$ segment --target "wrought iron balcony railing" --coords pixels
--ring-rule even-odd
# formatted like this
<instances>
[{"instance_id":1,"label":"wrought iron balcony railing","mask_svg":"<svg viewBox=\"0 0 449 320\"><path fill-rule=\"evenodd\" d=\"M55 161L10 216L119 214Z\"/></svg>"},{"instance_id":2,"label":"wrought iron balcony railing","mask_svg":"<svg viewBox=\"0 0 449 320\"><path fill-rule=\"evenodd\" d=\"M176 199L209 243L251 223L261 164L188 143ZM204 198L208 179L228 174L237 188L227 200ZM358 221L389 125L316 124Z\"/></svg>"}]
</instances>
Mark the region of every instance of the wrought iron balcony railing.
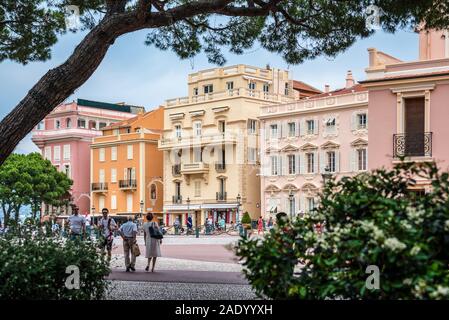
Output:
<instances>
[{"instance_id":1,"label":"wrought iron balcony railing","mask_svg":"<svg viewBox=\"0 0 449 320\"><path fill-rule=\"evenodd\" d=\"M215 163L215 166L216 172L220 172L219 173L227 171L226 170L226 164L224 163L219 162Z\"/></svg>"},{"instance_id":2,"label":"wrought iron balcony railing","mask_svg":"<svg viewBox=\"0 0 449 320\"><path fill-rule=\"evenodd\" d=\"M137 180L129 179L127 180L119 180L119 188L122 189L132 189L137 188Z\"/></svg>"},{"instance_id":3,"label":"wrought iron balcony railing","mask_svg":"<svg viewBox=\"0 0 449 320\"><path fill-rule=\"evenodd\" d=\"M181 204L182 202L182 196L180 195L174 195L173 194L172 199L173 204Z\"/></svg>"},{"instance_id":4,"label":"wrought iron balcony railing","mask_svg":"<svg viewBox=\"0 0 449 320\"><path fill-rule=\"evenodd\" d=\"M91 186L92 191L107 191L108 189L108 183L92 183Z\"/></svg>"},{"instance_id":5,"label":"wrought iron balcony railing","mask_svg":"<svg viewBox=\"0 0 449 320\"><path fill-rule=\"evenodd\" d=\"M219 201L226 201L227 199L227 192L217 192L216 195L216 200Z\"/></svg>"},{"instance_id":6,"label":"wrought iron balcony railing","mask_svg":"<svg viewBox=\"0 0 449 320\"><path fill-rule=\"evenodd\" d=\"M415 133L393 134L393 154L394 158L405 157L424 157L422 156L431 157L432 155L432 132L427 132L423 133Z\"/></svg>"}]
</instances>

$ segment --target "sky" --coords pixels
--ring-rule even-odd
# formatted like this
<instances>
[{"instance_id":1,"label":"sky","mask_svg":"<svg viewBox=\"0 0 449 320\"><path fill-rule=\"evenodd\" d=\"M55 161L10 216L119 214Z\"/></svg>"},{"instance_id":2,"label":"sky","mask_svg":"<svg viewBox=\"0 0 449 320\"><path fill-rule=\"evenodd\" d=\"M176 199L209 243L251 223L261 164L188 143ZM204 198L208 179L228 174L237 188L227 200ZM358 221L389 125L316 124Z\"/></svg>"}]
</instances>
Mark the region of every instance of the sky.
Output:
<instances>
[{"instance_id":1,"label":"sky","mask_svg":"<svg viewBox=\"0 0 449 320\"><path fill-rule=\"evenodd\" d=\"M105 58L90 79L66 100L71 101L80 98L113 103L124 102L130 104L144 106L148 111L162 104L168 99L187 95L187 74L200 70L216 67L208 62L203 53L191 60L181 60L171 51L162 51L144 44L146 32L140 31L120 37L109 50ZM368 55L367 48L374 47L405 61L416 60L418 56L418 35L410 31L401 31L391 35L377 30L374 35L369 38L357 41L354 45L334 58L321 57L296 65L288 65L281 57L266 51L257 46L242 55L226 54L227 61L226 65L247 64L258 67L264 67L268 64L273 67L291 70L294 79L303 81L323 91L325 84L329 84L332 89L343 87L347 70L352 70L355 80L365 80L364 70L368 64ZM60 37L58 42L52 49L52 58L45 62L34 62L24 65L9 61L0 62L0 119L4 118L20 101L38 80L50 69L62 64L70 55L86 33L80 32L75 34L69 33ZM38 151L29 134L16 148L16 153L26 153Z\"/></svg>"}]
</instances>

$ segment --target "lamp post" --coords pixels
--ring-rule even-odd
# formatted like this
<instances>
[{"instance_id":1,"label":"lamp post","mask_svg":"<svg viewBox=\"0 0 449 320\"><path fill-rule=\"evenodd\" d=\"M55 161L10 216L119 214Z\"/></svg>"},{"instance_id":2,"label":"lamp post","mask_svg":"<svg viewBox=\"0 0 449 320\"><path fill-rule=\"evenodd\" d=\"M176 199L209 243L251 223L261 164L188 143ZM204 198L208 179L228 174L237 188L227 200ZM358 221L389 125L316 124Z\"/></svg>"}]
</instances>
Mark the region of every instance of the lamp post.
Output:
<instances>
[{"instance_id":1,"label":"lamp post","mask_svg":"<svg viewBox=\"0 0 449 320\"><path fill-rule=\"evenodd\" d=\"M96 232L96 236L98 240L99 237L98 232L98 226L97 228L98 223L95 220L95 207L93 204L91 209L92 211L93 220L91 221L93 221Z\"/></svg>"},{"instance_id":2,"label":"lamp post","mask_svg":"<svg viewBox=\"0 0 449 320\"><path fill-rule=\"evenodd\" d=\"M142 199L140 202L140 218L142 218L144 207L144 203Z\"/></svg>"},{"instance_id":3,"label":"lamp post","mask_svg":"<svg viewBox=\"0 0 449 320\"><path fill-rule=\"evenodd\" d=\"M240 221L240 213L241 197L239 193L236 198L237 202L237 209L236 222L239 223Z\"/></svg>"},{"instance_id":4,"label":"lamp post","mask_svg":"<svg viewBox=\"0 0 449 320\"><path fill-rule=\"evenodd\" d=\"M290 217L292 221L293 219L293 211L292 209L293 205L292 207L294 196L292 190L290 190L289 194L288 198L289 196L289 205Z\"/></svg>"}]
</instances>

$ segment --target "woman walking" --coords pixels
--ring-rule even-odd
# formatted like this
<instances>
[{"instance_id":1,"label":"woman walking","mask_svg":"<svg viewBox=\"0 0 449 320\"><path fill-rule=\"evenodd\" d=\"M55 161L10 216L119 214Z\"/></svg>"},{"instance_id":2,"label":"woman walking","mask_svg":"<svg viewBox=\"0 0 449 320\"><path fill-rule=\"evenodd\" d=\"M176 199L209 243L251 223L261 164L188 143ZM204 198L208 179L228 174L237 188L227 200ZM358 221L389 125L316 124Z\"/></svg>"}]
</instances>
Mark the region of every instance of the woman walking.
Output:
<instances>
[{"instance_id":1,"label":"woman walking","mask_svg":"<svg viewBox=\"0 0 449 320\"><path fill-rule=\"evenodd\" d=\"M162 239L158 239L150 235L155 234L155 230L160 229L157 223L153 221L153 215L150 211L146 216L147 222L145 222L143 226L145 243L146 249L146 257L148 260L148 264L144 271L149 271L151 261L153 259L151 272L154 272L157 257L161 257L160 244L162 244Z\"/></svg>"}]
</instances>

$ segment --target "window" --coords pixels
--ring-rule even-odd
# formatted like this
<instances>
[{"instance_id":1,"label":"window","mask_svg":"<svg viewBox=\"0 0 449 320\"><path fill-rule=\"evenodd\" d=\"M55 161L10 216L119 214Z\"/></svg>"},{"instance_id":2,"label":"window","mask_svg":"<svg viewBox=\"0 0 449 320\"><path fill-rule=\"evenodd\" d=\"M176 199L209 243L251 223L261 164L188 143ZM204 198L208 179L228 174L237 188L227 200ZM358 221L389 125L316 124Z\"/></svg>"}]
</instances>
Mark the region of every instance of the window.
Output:
<instances>
[{"instance_id":1,"label":"window","mask_svg":"<svg viewBox=\"0 0 449 320\"><path fill-rule=\"evenodd\" d=\"M104 182L105 184L105 171L104 169L100 169L99 172L99 183L103 184Z\"/></svg>"},{"instance_id":2,"label":"window","mask_svg":"<svg viewBox=\"0 0 449 320\"><path fill-rule=\"evenodd\" d=\"M178 200L181 196L181 183L179 182L175 182L175 195Z\"/></svg>"},{"instance_id":3,"label":"window","mask_svg":"<svg viewBox=\"0 0 449 320\"><path fill-rule=\"evenodd\" d=\"M289 95L289 85L290 84L286 83L285 84L284 94L287 96Z\"/></svg>"},{"instance_id":4,"label":"window","mask_svg":"<svg viewBox=\"0 0 449 320\"><path fill-rule=\"evenodd\" d=\"M327 160L326 165L329 170L329 172L335 172L336 170L336 155L335 151L331 151L327 152Z\"/></svg>"},{"instance_id":5,"label":"window","mask_svg":"<svg viewBox=\"0 0 449 320\"><path fill-rule=\"evenodd\" d=\"M226 122L222 120L218 121L218 128L220 133L225 133L226 129Z\"/></svg>"},{"instance_id":6,"label":"window","mask_svg":"<svg viewBox=\"0 0 449 320\"><path fill-rule=\"evenodd\" d=\"M327 119L325 124L326 126L326 131L329 133L334 133L336 128L336 121L335 117L332 117Z\"/></svg>"},{"instance_id":7,"label":"window","mask_svg":"<svg viewBox=\"0 0 449 320\"><path fill-rule=\"evenodd\" d=\"M363 148L364 149L357 149L357 170L359 171L363 171L367 170L367 150Z\"/></svg>"},{"instance_id":8,"label":"window","mask_svg":"<svg viewBox=\"0 0 449 320\"><path fill-rule=\"evenodd\" d=\"M314 153L306 153L307 169L307 173L314 173L315 162L315 158Z\"/></svg>"},{"instance_id":9,"label":"window","mask_svg":"<svg viewBox=\"0 0 449 320\"><path fill-rule=\"evenodd\" d=\"M294 137L296 133L296 124L295 122L292 122L288 123L288 136L290 137Z\"/></svg>"},{"instance_id":10,"label":"window","mask_svg":"<svg viewBox=\"0 0 449 320\"><path fill-rule=\"evenodd\" d=\"M251 163L255 163L257 160L257 150L256 148L248 147L248 161Z\"/></svg>"},{"instance_id":11,"label":"window","mask_svg":"<svg viewBox=\"0 0 449 320\"><path fill-rule=\"evenodd\" d=\"M39 122L37 126L37 130L45 130L45 121L43 120Z\"/></svg>"},{"instance_id":12,"label":"window","mask_svg":"<svg viewBox=\"0 0 449 320\"><path fill-rule=\"evenodd\" d=\"M118 147L115 146L111 147L111 159L112 161L116 161L117 159L117 148Z\"/></svg>"},{"instance_id":13,"label":"window","mask_svg":"<svg viewBox=\"0 0 449 320\"><path fill-rule=\"evenodd\" d=\"M288 155L288 174L292 175L295 174L296 174L296 156L294 155Z\"/></svg>"},{"instance_id":14,"label":"window","mask_svg":"<svg viewBox=\"0 0 449 320\"><path fill-rule=\"evenodd\" d=\"M193 89L193 95L196 96L199 94L199 91L197 87L196 87L194 88Z\"/></svg>"},{"instance_id":15,"label":"window","mask_svg":"<svg viewBox=\"0 0 449 320\"><path fill-rule=\"evenodd\" d=\"M201 181L195 181L195 197L200 197L201 195Z\"/></svg>"},{"instance_id":16,"label":"window","mask_svg":"<svg viewBox=\"0 0 449 320\"><path fill-rule=\"evenodd\" d=\"M224 196L226 188L225 181L227 181L223 178L220 178L219 181L219 190L220 194Z\"/></svg>"},{"instance_id":17,"label":"window","mask_svg":"<svg viewBox=\"0 0 449 320\"><path fill-rule=\"evenodd\" d=\"M72 126L72 122L71 118L67 118L66 121L66 128L71 128Z\"/></svg>"},{"instance_id":18,"label":"window","mask_svg":"<svg viewBox=\"0 0 449 320\"><path fill-rule=\"evenodd\" d=\"M99 208L101 211L104 207L105 209L105 198L104 196L100 196L99 199Z\"/></svg>"},{"instance_id":19,"label":"window","mask_svg":"<svg viewBox=\"0 0 449 320\"><path fill-rule=\"evenodd\" d=\"M177 139L181 138L182 134L182 132L181 125L175 125L175 134L176 138L179 138Z\"/></svg>"},{"instance_id":20,"label":"window","mask_svg":"<svg viewBox=\"0 0 449 320\"><path fill-rule=\"evenodd\" d=\"M193 148L193 150L194 162L197 163L202 162L202 151L201 147L197 147Z\"/></svg>"},{"instance_id":21,"label":"window","mask_svg":"<svg viewBox=\"0 0 449 320\"><path fill-rule=\"evenodd\" d=\"M313 211L315 207L315 199L312 197L308 197L307 200L307 206L308 212Z\"/></svg>"},{"instance_id":22,"label":"window","mask_svg":"<svg viewBox=\"0 0 449 320\"><path fill-rule=\"evenodd\" d=\"M83 119L78 119L78 128L86 128L86 121Z\"/></svg>"},{"instance_id":23,"label":"window","mask_svg":"<svg viewBox=\"0 0 449 320\"><path fill-rule=\"evenodd\" d=\"M269 93L269 88L270 88L269 84L265 83L263 85L263 92L266 93L264 94Z\"/></svg>"},{"instance_id":24,"label":"window","mask_svg":"<svg viewBox=\"0 0 449 320\"><path fill-rule=\"evenodd\" d=\"M116 168L112 168L111 171L111 183L116 183L117 181L117 170Z\"/></svg>"},{"instance_id":25,"label":"window","mask_svg":"<svg viewBox=\"0 0 449 320\"><path fill-rule=\"evenodd\" d=\"M114 129L113 132L114 135L119 135L120 133L119 129Z\"/></svg>"},{"instance_id":26,"label":"window","mask_svg":"<svg viewBox=\"0 0 449 320\"><path fill-rule=\"evenodd\" d=\"M55 146L54 149L54 161L60 162L61 150L60 146Z\"/></svg>"},{"instance_id":27,"label":"window","mask_svg":"<svg viewBox=\"0 0 449 320\"><path fill-rule=\"evenodd\" d=\"M233 90L234 88L234 82L232 81L228 82L226 82L227 90Z\"/></svg>"},{"instance_id":28,"label":"window","mask_svg":"<svg viewBox=\"0 0 449 320\"><path fill-rule=\"evenodd\" d=\"M255 90L256 88L256 83L251 81L248 83L248 89L251 90Z\"/></svg>"},{"instance_id":29,"label":"window","mask_svg":"<svg viewBox=\"0 0 449 320\"><path fill-rule=\"evenodd\" d=\"M69 164L65 164L64 166L64 170L63 168L65 174L66 174L68 178L71 178L71 168Z\"/></svg>"},{"instance_id":30,"label":"window","mask_svg":"<svg viewBox=\"0 0 449 320\"><path fill-rule=\"evenodd\" d=\"M202 134L202 123L199 121L198 121L194 123L194 134L196 137L200 137Z\"/></svg>"},{"instance_id":31,"label":"window","mask_svg":"<svg viewBox=\"0 0 449 320\"><path fill-rule=\"evenodd\" d=\"M271 156L271 175L274 176L278 175L279 173L279 169L278 171L279 165L278 156Z\"/></svg>"},{"instance_id":32,"label":"window","mask_svg":"<svg viewBox=\"0 0 449 320\"><path fill-rule=\"evenodd\" d=\"M295 198L293 197L292 199L288 198L289 206L288 211L290 216L294 216L295 214Z\"/></svg>"},{"instance_id":33,"label":"window","mask_svg":"<svg viewBox=\"0 0 449 320\"><path fill-rule=\"evenodd\" d=\"M360 113L362 114L357 114L357 129L366 129L367 125L367 117L366 113Z\"/></svg>"},{"instance_id":34,"label":"window","mask_svg":"<svg viewBox=\"0 0 449 320\"><path fill-rule=\"evenodd\" d=\"M117 199L116 195L111 195L111 208L112 210L116 210L117 208Z\"/></svg>"},{"instance_id":35,"label":"window","mask_svg":"<svg viewBox=\"0 0 449 320\"><path fill-rule=\"evenodd\" d=\"M270 134L271 138L277 138L279 137L278 126L277 124L274 124L270 125Z\"/></svg>"},{"instance_id":36,"label":"window","mask_svg":"<svg viewBox=\"0 0 449 320\"><path fill-rule=\"evenodd\" d=\"M127 145L127 159L129 160L133 159L133 145Z\"/></svg>"},{"instance_id":37,"label":"window","mask_svg":"<svg viewBox=\"0 0 449 320\"><path fill-rule=\"evenodd\" d=\"M314 134L315 128L315 121L313 120L307 120L306 122L307 130L307 134Z\"/></svg>"},{"instance_id":38,"label":"window","mask_svg":"<svg viewBox=\"0 0 449 320\"><path fill-rule=\"evenodd\" d=\"M71 146L69 145L64 145L63 148L63 159L66 160L70 160L71 156Z\"/></svg>"},{"instance_id":39,"label":"window","mask_svg":"<svg viewBox=\"0 0 449 320\"><path fill-rule=\"evenodd\" d=\"M48 160L51 160L51 147L49 146L47 147L45 147L44 152L44 158Z\"/></svg>"},{"instance_id":40,"label":"window","mask_svg":"<svg viewBox=\"0 0 449 320\"><path fill-rule=\"evenodd\" d=\"M250 119L249 121L248 119L248 133L251 134L256 134L257 126L257 121L255 120Z\"/></svg>"},{"instance_id":41,"label":"window","mask_svg":"<svg viewBox=\"0 0 449 320\"><path fill-rule=\"evenodd\" d=\"M204 88L204 94L208 94L213 93L213 85L211 84L207 84L209 85L205 85Z\"/></svg>"},{"instance_id":42,"label":"window","mask_svg":"<svg viewBox=\"0 0 449 320\"><path fill-rule=\"evenodd\" d=\"M107 126L107 124L103 122L100 122L99 125L99 129L101 129Z\"/></svg>"},{"instance_id":43,"label":"window","mask_svg":"<svg viewBox=\"0 0 449 320\"><path fill-rule=\"evenodd\" d=\"M105 150L104 148L100 148L99 151L99 160L100 162L104 162L105 160Z\"/></svg>"},{"instance_id":44,"label":"window","mask_svg":"<svg viewBox=\"0 0 449 320\"><path fill-rule=\"evenodd\" d=\"M157 198L157 192L156 185L154 184L152 184L150 188L150 194L151 200L156 200Z\"/></svg>"}]
</instances>

